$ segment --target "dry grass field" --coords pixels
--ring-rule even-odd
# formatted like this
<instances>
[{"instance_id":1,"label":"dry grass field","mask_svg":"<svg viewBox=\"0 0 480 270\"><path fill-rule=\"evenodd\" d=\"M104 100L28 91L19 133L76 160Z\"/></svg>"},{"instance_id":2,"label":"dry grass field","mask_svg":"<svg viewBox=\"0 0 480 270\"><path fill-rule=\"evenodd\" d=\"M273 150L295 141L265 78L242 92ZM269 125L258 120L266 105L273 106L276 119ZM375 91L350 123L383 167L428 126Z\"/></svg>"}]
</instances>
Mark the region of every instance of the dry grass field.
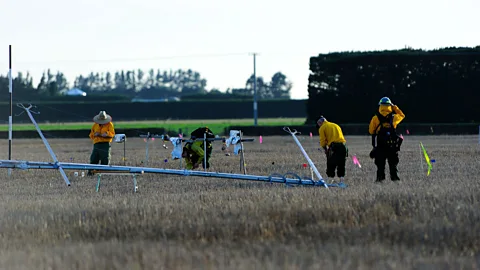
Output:
<instances>
[{"instance_id":1,"label":"dry grass field","mask_svg":"<svg viewBox=\"0 0 480 270\"><path fill-rule=\"evenodd\" d=\"M67 171L73 186L67 187L56 170L13 171L12 177L7 177L7 169L0 171L0 269L480 269L480 209L479 147L477 136L440 136L420 137L408 136L405 140L400 156L400 182L374 183L375 167L368 155L370 148L370 137L347 137L350 155L356 154L363 168L354 167L350 156L347 162L347 189L314 187L287 187L283 185L235 180L148 174L139 177L139 192L133 195L131 178L124 176L103 176L101 190L95 193L96 177L74 177L74 171ZM265 138L263 143L246 143L247 173L265 175L275 172L284 173L290 170L308 176L308 170L301 168L305 160L290 135ZM88 162L91 146L88 140L49 139L60 161ZM52 161L41 140L18 140L13 141L14 159ZM225 157L221 152L221 143L215 143L211 171L240 173L238 156ZM179 168L179 161L169 160L171 148L163 149L158 141L150 146L149 167ZM139 138L130 138L126 144L128 165L140 165L145 158L145 143ZM318 149L317 137L301 136L300 141L325 177L325 157ZM436 160L432 174L427 177L425 163L419 147L419 140L423 143L432 159ZM113 164L122 164L123 146L117 143L113 147ZM0 158L7 159L7 140L1 140L0 146L5 152Z\"/></svg>"}]
</instances>

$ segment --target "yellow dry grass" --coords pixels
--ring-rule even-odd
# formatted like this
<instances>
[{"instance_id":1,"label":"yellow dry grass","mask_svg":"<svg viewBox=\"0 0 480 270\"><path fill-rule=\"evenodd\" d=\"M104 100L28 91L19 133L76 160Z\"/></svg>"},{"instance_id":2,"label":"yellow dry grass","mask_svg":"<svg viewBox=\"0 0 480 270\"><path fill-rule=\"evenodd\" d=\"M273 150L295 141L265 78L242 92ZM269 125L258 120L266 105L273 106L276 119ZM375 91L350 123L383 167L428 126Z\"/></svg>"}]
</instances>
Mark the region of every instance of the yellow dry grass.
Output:
<instances>
[{"instance_id":1,"label":"yellow dry grass","mask_svg":"<svg viewBox=\"0 0 480 270\"><path fill-rule=\"evenodd\" d=\"M292 187L248 181L146 174L138 177L139 192L133 195L131 178L127 176L103 176L100 192L95 192L96 177L73 177L73 171L67 171L72 183L71 188L65 185L58 172L50 170L13 171L12 177L7 177L7 170L1 170L0 197L0 269L475 269L479 268L480 230L479 165L477 138L466 136L438 136L434 137L406 137L401 154L400 175L402 182L374 184L375 167L369 157L369 137L347 137L350 155L356 154L362 165L361 169L354 167L350 156L347 162L347 188L327 190L321 187ZM264 137L264 143L245 143L248 174L267 175L271 173L292 171L308 175L309 171L301 168L305 160L290 136ZM91 146L88 140L51 139L50 143L61 161L88 162ZM14 159L52 161L39 138L35 140L14 140ZM222 156L220 143L215 143L211 171L239 173L239 156ZM156 142L150 146L149 167L179 168L179 161L169 160L170 152ZM135 166L145 161L145 144L142 139L132 138L127 141L127 164ZM324 176L325 158L318 149L317 138L300 137L299 139ZM426 167L421 168L420 139L435 162L433 174L426 177ZM113 147L113 163L122 164L123 146L117 143ZM7 150L7 141L3 140L0 147ZM6 150L1 158L7 159Z\"/></svg>"}]
</instances>

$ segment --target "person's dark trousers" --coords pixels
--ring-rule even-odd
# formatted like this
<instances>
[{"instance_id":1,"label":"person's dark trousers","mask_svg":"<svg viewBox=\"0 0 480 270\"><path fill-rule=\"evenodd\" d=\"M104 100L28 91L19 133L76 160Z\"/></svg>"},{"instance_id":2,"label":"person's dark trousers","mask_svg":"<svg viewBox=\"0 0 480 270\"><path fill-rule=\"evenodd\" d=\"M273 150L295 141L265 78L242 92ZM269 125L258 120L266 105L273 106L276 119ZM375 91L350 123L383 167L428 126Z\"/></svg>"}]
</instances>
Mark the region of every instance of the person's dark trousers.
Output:
<instances>
[{"instance_id":1,"label":"person's dark trousers","mask_svg":"<svg viewBox=\"0 0 480 270\"><path fill-rule=\"evenodd\" d=\"M93 149L90 158L90 164L97 164L100 162L101 165L108 165L110 164L111 154L111 146L109 142L101 142L93 145ZM93 173L90 171L88 171L88 175L90 175Z\"/></svg>"},{"instance_id":2,"label":"person's dark trousers","mask_svg":"<svg viewBox=\"0 0 480 270\"><path fill-rule=\"evenodd\" d=\"M394 181L400 180L398 174L398 169L397 167L399 163L399 158L397 149L387 149L377 148L375 156L375 163L377 167L377 176L376 181L382 181L386 179L385 173L385 169L386 161L388 161L390 176L391 180Z\"/></svg>"},{"instance_id":3,"label":"person's dark trousers","mask_svg":"<svg viewBox=\"0 0 480 270\"><path fill-rule=\"evenodd\" d=\"M207 149L206 154L207 158L206 160L206 167L207 169L210 168L210 160L213 148L213 147L211 143L207 143ZM206 169L205 168L205 164L203 161L202 163L202 168ZM202 148L204 147L202 143Z\"/></svg>"},{"instance_id":4,"label":"person's dark trousers","mask_svg":"<svg viewBox=\"0 0 480 270\"><path fill-rule=\"evenodd\" d=\"M347 148L345 144L341 143L332 143L328 151L327 156L327 170L326 172L327 176L331 178L335 177L335 168L337 171L337 176L340 177L344 177L345 175L345 167L347 155Z\"/></svg>"}]
</instances>

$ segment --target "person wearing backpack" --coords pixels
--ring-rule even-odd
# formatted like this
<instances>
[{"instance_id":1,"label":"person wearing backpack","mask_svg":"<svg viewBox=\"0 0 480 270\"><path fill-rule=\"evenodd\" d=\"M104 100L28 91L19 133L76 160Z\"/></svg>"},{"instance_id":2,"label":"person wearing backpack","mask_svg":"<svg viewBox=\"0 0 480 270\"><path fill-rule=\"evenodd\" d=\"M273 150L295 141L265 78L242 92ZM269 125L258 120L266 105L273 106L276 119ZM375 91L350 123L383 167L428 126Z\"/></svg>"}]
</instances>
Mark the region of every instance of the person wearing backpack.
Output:
<instances>
[{"instance_id":1,"label":"person wearing backpack","mask_svg":"<svg viewBox=\"0 0 480 270\"><path fill-rule=\"evenodd\" d=\"M388 161L389 167L390 177L392 181L396 181L400 180L397 167L399 162L398 152L403 141L403 138L397 134L396 129L398 125L405 117L404 113L400 110L398 106L394 105L388 97L383 97L379 102L379 106L378 110L372 118L369 125L369 132L372 136L372 144L373 148L370 153L370 157L375 160L375 164L377 167L376 183L385 180L385 169L386 161Z\"/></svg>"},{"instance_id":2,"label":"person wearing backpack","mask_svg":"<svg viewBox=\"0 0 480 270\"><path fill-rule=\"evenodd\" d=\"M206 134L206 138L215 138L214 133L207 127L202 127L192 131L190 139L194 142L187 142L183 148L182 156L186 162L186 169L197 169L201 164L203 168L205 168L204 159L205 154L204 147L204 134ZM212 152L212 141L206 141L206 168L210 168L210 159Z\"/></svg>"},{"instance_id":3,"label":"person wearing backpack","mask_svg":"<svg viewBox=\"0 0 480 270\"><path fill-rule=\"evenodd\" d=\"M346 141L343 134L342 130L339 125L332 122L327 121L325 117L322 116L318 119L317 124L319 127L320 146L324 149L327 159L327 168L326 173L328 177L333 179L335 176L335 168L337 171L337 175L340 179L340 182L343 182L345 174L345 169L346 159L348 155L348 150L346 145Z\"/></svg>"}]
</instances>

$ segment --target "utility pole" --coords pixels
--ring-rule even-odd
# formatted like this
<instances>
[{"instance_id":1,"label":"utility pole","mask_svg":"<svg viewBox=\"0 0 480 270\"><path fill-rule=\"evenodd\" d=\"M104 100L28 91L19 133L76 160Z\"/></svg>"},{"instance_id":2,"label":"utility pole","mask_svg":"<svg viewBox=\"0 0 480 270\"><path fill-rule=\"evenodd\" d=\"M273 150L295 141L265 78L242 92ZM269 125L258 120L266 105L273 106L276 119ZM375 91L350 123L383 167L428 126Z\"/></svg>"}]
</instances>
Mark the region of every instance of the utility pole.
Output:
<instances>
[{"instance_id":1,"label":"utility pole","mask_svg":"<svg viewBox=\"0 0 480 270\"><path fill-rule=\"evenodd\" d=\"M9 93L10 97L9 104L10 110L9 119L8 146L8 160L11 160L12 156L11 157L12 149L12 125L13 121L12 116L13 112L12 108L13 92L13 82L12 75L13 77L12 70L12 45L9 45L9 71L8 75L9 83ZM12 172L11 169L8 169L8 176L10 176Z\"/></svg>"},{"instance_id":2,"label":"utility pole","mask_svg":"<svg viewBox=\"0 0 480 270\"><path fill-rule=\"evenodd\" d=\"M254 86L253 101L254 99L253 104L254 122L254 126L257 126L258 120L258 114L257 95L257 91L256 87L257 83L256 78L256 57L257 53L252 53L253 55L253 69L254 83L253 88Z\"/></svg>"}]
</instances>

